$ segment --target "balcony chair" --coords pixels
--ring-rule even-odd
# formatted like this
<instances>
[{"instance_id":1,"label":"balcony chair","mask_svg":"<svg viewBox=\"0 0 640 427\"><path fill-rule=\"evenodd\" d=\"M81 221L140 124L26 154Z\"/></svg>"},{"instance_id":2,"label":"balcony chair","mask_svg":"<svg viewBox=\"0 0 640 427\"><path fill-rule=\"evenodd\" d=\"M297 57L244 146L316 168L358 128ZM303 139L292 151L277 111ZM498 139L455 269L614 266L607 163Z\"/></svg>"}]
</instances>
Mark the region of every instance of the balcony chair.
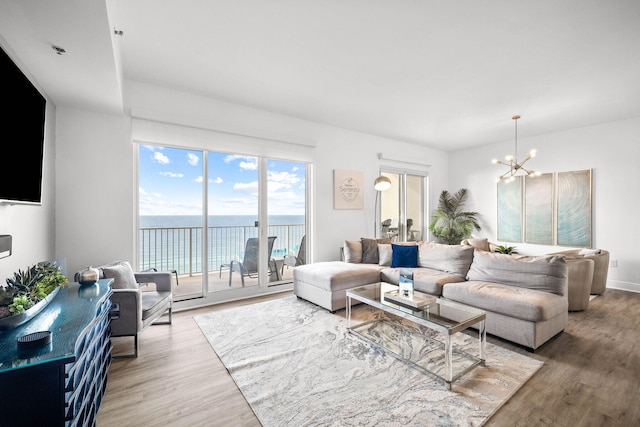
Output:
<instances>
[{"instance_id":1,"label":"balcony chair","mask_svg":"<svg viewBox=\"0 0 640 427\"><path fill-rule=\"evenodd\" d=\"M243 288L245 285L244 277L246 276L252 278L258 277L258 263L259 239L254 237L246 241L244 253L242 261L233 260L229 264L229 287L232 287L232 275L234 271L240 274L242 285ZM268 236L268 254L267 256L269 268L269 275L275 272L279 281L280 279L280 274L278 270L276 262L272 257L274 242L277 236Z\"/></svg>"},{"instance_id":2,"label":"balcony chair","mask_svg":"<svg viewBox=\"0 0 640 427\"><path fill-rule=\"evenodd\" d=\"M282 268L286 265L290 267L294 267L306 264L306 234L301 240L297 255L289 255L285 256Z\"/></svg>"},{"instance_id":3,"label":"balcony chair","mask_svg":"<svg viewBox=\"0 0 640 427\"><path fill-rule=\"evenodd\" d=\"M110 299L112 304L111 331L111 337L125 337L130 336L134 338L134 352L130 354L117 355L112 358L138 358L138 335L151 325L172 324L172 271L159 271L133 272L131 265L126 261L119 261L96 268L99 272L99 279L110 278L115 279L111 285L113 293ZM147 285L151 288L151 284L155 284L155 290L141 290L140 286ZM166 313L169 319L165 321L156 321ZM75 276L75 281L79 280L79 271Z\"/></svg>"},{"instance_id":4,"label":"balcony chair","mask_svg":"<svg viewBox=\"0 0 640 427\"><path fill-rule=\"evenodd\" d=\"M381 222L381 237L384 238L391 238L395 235L394 234L390 229L392 223L392 219L388 218Z\"/></svg>"}]
</instances>

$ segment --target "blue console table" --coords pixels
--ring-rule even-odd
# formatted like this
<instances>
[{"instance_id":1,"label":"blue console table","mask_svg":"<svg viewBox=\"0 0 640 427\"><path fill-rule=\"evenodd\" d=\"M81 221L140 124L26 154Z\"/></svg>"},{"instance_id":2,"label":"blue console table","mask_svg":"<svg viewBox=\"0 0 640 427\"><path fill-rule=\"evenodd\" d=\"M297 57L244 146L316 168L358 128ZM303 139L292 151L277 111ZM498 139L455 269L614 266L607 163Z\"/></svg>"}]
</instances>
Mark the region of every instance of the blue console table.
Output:
<instances>
[{"instance_id":1,"label":"blue console table","mask_svg":"<svg viewBox=\"0 0 640 427\"><path fill-rule=\"evenodd\" d=\"M16 427L23 426L95 426L97 412L106 389L108 371L111 361L110 322L109 314L112 279L104 279L93 285L81 286L77 283L72 283L60 290L52 301L31 320L12 329L0 332L0 425ZM51 330L51 342L45 346L26 351L17 349L17 339L30 333Z\"/></svg>"}]
</instances>

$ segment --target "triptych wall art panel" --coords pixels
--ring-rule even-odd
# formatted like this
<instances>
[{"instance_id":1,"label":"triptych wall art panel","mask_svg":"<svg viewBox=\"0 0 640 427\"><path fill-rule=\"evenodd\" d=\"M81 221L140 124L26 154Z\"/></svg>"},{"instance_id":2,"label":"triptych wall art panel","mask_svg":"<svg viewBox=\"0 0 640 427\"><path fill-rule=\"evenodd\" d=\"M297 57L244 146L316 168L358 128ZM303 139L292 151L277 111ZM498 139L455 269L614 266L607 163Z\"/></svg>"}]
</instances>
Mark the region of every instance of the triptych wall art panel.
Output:
<instances>
[{"instance_id":1,"label":"triptych wall art panel","mask_svg":"<svg viewBox=\"0 0 640 427\"><path fill-rule=\"evenodd\" d=\"M543 174L537 177L519 177L513 182L500 181L497 186L497 239L501 241L578 247L591 247L592 241L592 169L584 170Z\"/></svg>"},{"instance_id":2,"label":"triptych wall art panel","mask_svg":"<svg viewBox=\"0 0 640 427\"><path fill-rule=\"evenodd\" d=\"M499 241L518 242L522 242L522 177L518 176L513 182L502 181L498 182L497 189L497 210L498 214L497 223L497 238Z\"/></svg>"},{"instance_id":3,"label":"triptych wall art panel","mask_svg":"<svg viewBox=\"0 0 640 427\"><path fill-rule=\"evenodd\" d=\"M525 206L524 210L525 230L525 242L535 244L553 245L553 209L554 205L553 200L553 188L554 182L552 173L546 173L536 177L531 177L527 176L525 179Z\"/></svg>"},{"instance_id":4,"label":"triptych wall art panel","mask_svg":"<svg viewBox=\"0 0 640 427\"><path fill-rule=\"evenodd\" d=\"M578 246L591 247L591 229L592 219L591 187L592 177L591 170L582 170L580 171L564 172L558 173L558 198L557 221L557 244L565 246Z\"/></svg>"}]
</instances>

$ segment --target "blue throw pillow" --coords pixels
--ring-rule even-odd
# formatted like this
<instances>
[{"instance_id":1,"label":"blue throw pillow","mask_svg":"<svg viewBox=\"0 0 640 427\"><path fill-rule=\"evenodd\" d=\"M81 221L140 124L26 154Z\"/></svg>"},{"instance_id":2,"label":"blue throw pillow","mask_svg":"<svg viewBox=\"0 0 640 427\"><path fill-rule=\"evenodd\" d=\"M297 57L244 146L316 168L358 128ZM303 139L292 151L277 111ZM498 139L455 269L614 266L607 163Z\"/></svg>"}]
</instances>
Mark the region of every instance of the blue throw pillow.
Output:
<instances>
[{"instance_id":1,"label":"blue throw pillow","mask_svg":"<svg viewBox=\"0 0 640 427\"><path fill-rule=\"evenodd\" d=\"M400 245L392 244L392 260L391 267L402 267L413 268L418 267L418 245Z\"/></svg>"}]
</instances>

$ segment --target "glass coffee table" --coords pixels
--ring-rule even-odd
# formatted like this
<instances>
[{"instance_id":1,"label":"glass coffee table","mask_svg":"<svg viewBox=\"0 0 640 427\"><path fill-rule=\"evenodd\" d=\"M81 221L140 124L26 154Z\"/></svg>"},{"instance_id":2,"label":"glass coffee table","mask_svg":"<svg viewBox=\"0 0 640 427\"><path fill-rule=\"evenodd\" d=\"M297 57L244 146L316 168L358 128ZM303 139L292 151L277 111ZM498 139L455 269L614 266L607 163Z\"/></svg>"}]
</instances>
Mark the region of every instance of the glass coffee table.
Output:
<instances>
[{"instance_id":1,"label":"glass coffee table","mask_svg":"<svg viewBox=\"0 0 640 427\"><path fill-rule=\"evenodd\" d=\"M485 363L486 332L485 328L486 314L483 310L415 291L413 298L398 295L399 290L398 286L380 282L350 289L346 291L347 327L349 332L381 348L393 356L443 381L449 390L454 381L477 366ZM352 326L352 299L356 300L409 321L409 324L382 317ZM453 344L452 339L453 335L474 325L478 326L478 354L474 355ZM432 337L422 331L414 325L423 326L435 332Z\"/></svg>"}]
</instances>

